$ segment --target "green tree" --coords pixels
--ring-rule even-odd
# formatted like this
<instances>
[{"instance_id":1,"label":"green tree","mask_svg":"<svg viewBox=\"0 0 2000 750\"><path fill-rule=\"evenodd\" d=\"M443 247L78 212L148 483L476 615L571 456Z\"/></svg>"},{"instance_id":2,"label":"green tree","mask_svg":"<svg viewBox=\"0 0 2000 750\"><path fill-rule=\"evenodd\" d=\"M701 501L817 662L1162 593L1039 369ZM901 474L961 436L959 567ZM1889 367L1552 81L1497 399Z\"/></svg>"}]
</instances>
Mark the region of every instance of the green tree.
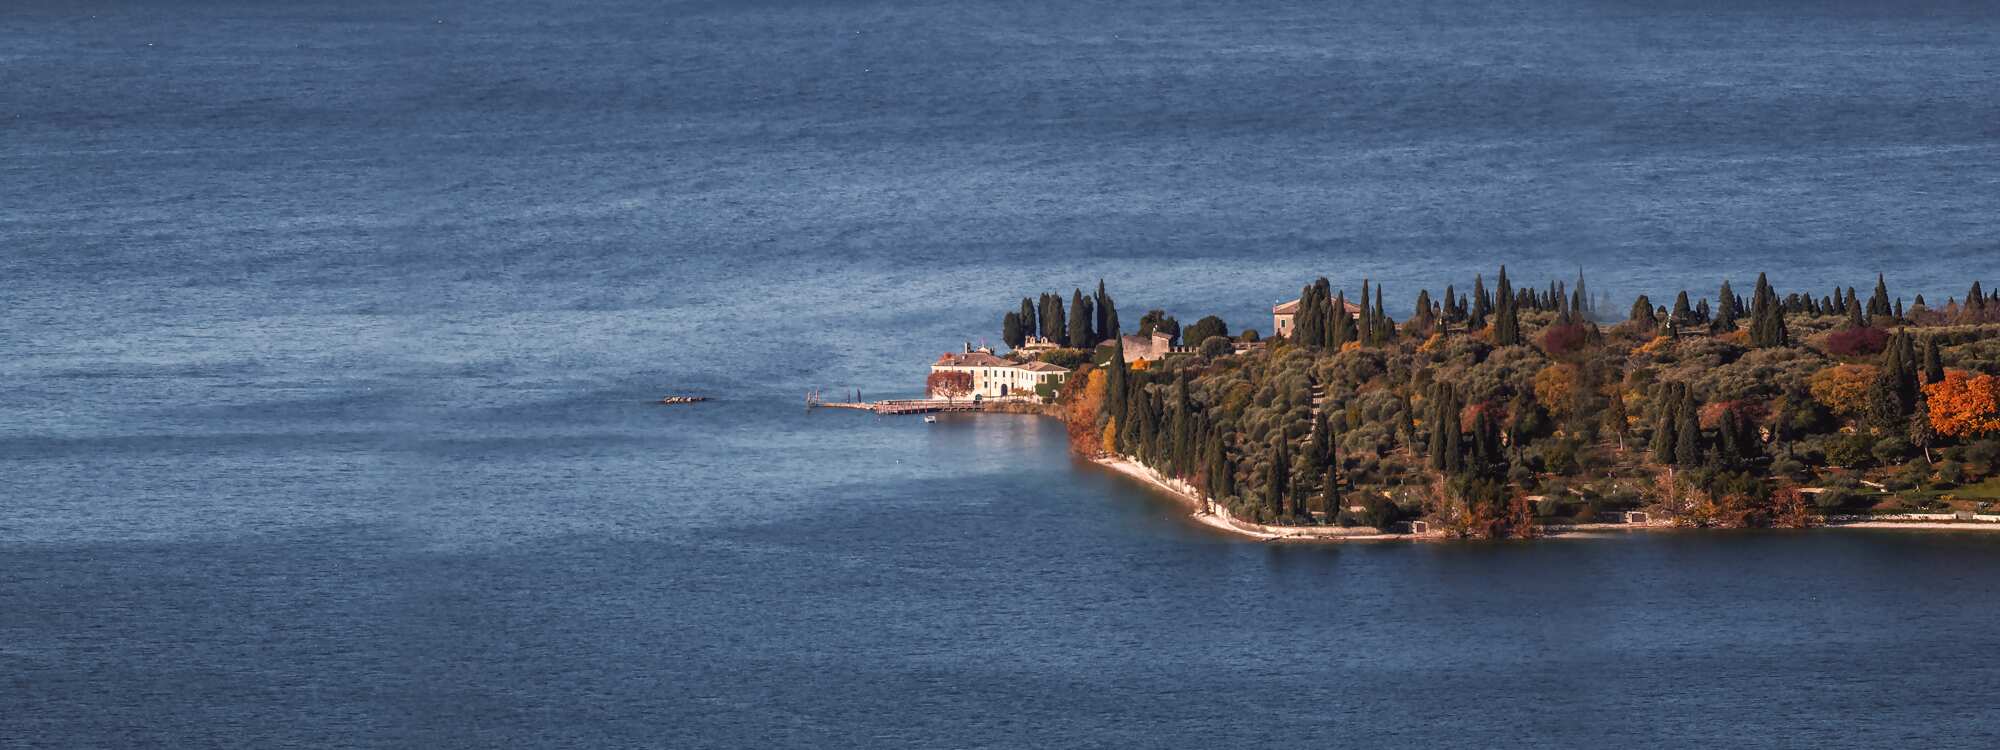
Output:
<instances>
[{"instance_id":1,"label":"green tree","mask_svg":"<svg viewBox=\"0 0 2000 750\"><path fill-rule=\"evenodd\" d=\"M1228 328L1224 320L1214 315L1210 315L1202 318L1186 328L1184 332L1184 340L1191 344L1201 344L1211 337L1218 336L1227 337L1229 333Z\"/></svg>"},{"instance_id":2,"label":"green tree","mask_svg":"<svg viewBox=\"0 0 2000 750\"><path fill-rule=\"evenodd\" d=\"M1003 317L1003 340L1010 349L1019 349L1025 342L1019 315L1014 312L1008 312Z\"/></svg>"},{"instance_id":3,"label":"green tree","mask_svg":"<svg viewBox=\"0 0 2000 750\"><path fill-rule=\"evenodd\" d=\"M1095 344L1090 327L1093 315L1080 289L1073 290L1068 317L1067 337L1068 345L1077 348L1087 349Z\"/></svg>"},{"instance_id":4,"label":"green tree","mask_svg":"<svg viewBox=\"0 0 2000 750\"><path fill-rule=\"evenodd\" d=\"M1883 274L1878 274L1878 279L1867 305L1867 313L1871 324L1877 324L1879 318L1894 315Z\"/></svg>"},{"instance_id":5,"label":"green tree","mask_svg":"<svg viewBox=\"0 0 2000 750\"><path fill-rule=\"evenodd\" d=\"M1741 316L1741 312L1737 305L1737 300L1729 281L1724 280L1718 293L1718 302L1711 327L1716 332L1729 332L1737 329L1737 320Z\"/></svg>"},{"instance_id":6,"label":"green tree","mask_svg":"<svg viewBox=\"0 0 2000 750\"><path fill-rule=\"evenodd\" d=\"M1492 305L1487 291L1483 283L1483 276L1476 275L1472 296L1472 308L1468 318L1468 329L1474 331L1480 330L1486 327L1488 318L1492 310Z\"/></svg>"},{"instance_id":7,"label":"green tree","mask_svg":"<svg viewBox=\"0 0 2000 750\"><path fill-rule=\"evenodd\" d=\"M1752 346L1760 348L1782 347L1788 344L1788 335L1781 304L1765 275L1760 272L1752 302L1752 323L1750 338Z\"/></svg>"},{"instance_id":8,"label":"green tree","mask_svg":"<svg viewBox=\"0 0 2000 750\"><path fill-rule=\"evenodd\" d=\"M1290 464L1285 454L1286 440L1281 431L1272 445L1264 490L1265 505L1271 517L1276 518L1285 516L1284 501L1288 492L1287 486L1290 470Z\"/></svg>"},{"instance_id":9,"label":"green tree","mask_svg":"<svg viewBox=\"0 0 2000 750\"><path fill-rule=\"evenodd\" d=\"M1029 298L1023 296L1018 315L1024 338L1038 336L1037 330L1037 310Z\"/></svg>"},{"instance_id":10,"label":"green tree","mask_svg":"<svg viewBox=\"0 0 2000 750\"><path fill-rule=\"evenodd\" d=\"M1494 312L1494 332L1493 341L1496 346L1514 346L1522 343L1520 331L1516 297L1509 283L1505 266L1501 266L1496 286L1497 302Z\"/></svg>"}]
</instances>

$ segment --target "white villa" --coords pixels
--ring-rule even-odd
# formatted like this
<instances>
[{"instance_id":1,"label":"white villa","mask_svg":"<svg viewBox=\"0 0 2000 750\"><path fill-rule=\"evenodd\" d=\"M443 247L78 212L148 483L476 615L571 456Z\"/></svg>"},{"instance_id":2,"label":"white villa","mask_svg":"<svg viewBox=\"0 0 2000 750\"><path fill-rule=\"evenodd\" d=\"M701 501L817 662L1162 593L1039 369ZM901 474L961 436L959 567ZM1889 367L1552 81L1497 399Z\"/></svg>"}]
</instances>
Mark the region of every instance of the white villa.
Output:
<instances>
[{"instance_id":1,"label":"white villa","mask_svg":"<svg viewBox=\"0 0 2000 750\"><path fill-rule=\"evenodd\" d=\"M960 371L971 373L973 385L970 395L986 398L1026 397L1035 395L1035 387L1044 384L1058 386L1066 380L1071 371L1060 366L1040 361L1018 362L998 357L983 348L976 350L969 347L963 353L946 353L931 365L931 372ZM936 394L930 394L930 398L943 398Z\"/></svg>"}]
</instances>

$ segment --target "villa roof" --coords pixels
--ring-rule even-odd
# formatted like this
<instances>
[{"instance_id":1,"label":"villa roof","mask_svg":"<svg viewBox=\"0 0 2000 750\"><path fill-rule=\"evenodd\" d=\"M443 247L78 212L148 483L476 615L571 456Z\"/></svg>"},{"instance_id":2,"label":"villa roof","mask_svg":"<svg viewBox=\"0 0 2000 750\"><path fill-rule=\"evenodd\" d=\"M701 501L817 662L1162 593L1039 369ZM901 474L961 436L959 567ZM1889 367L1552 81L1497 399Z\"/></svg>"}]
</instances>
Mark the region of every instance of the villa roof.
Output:
<instances>
[{"instance_id":1,"label":"villa roof","mask_svg":"<svg viewBox=\"0 0 2000 750\"><path fill-rule=\"evenodd\" d=\"M980 367L1021 369L1032 372L1068 372L1069 369L1051 363L1039 361L1017 362L981 352L946 353L934 363L932 367Z\"/></svg>"},{"instance_id":2,"label":"villa roof","mask_svg":"<svg viewBox=\"0 0 2000 750\"><path fill-rule=\"evenodd\" d=\"M1015 363L984 352L954 353L947 352L933 364L939 366L978 367L1013 367Z\"/></svg>"}]
</instances>

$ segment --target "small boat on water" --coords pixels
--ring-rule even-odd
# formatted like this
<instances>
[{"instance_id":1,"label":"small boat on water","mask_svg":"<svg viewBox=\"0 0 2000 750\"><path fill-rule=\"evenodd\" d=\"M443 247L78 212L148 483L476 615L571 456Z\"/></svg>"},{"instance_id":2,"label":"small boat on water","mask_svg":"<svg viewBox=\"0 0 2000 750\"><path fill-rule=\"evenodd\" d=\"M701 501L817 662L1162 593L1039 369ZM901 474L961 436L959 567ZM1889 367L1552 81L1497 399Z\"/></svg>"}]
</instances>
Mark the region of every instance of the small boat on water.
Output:
<instances>
[{"instance_id":1,"label":"small boat on water","mask_svg":"<svg viewBox=\"0 0 2000 750\"><path fill-rule=\"evenodd\" d=\"M923 418L923 422L927 424L932 424L938 421L936 415L927 415Z\"/></svg>"},{"instance_id":2,"label":"small boat on water","mask_svg":"<svg viewBox=\"0 0 2000 750\"><path fill-rule=\"evenodd\" d=\"M669 405L695 403L707 401L710 398L703 396L665 396L658 403Z\"/></svg>"}]
</instances>

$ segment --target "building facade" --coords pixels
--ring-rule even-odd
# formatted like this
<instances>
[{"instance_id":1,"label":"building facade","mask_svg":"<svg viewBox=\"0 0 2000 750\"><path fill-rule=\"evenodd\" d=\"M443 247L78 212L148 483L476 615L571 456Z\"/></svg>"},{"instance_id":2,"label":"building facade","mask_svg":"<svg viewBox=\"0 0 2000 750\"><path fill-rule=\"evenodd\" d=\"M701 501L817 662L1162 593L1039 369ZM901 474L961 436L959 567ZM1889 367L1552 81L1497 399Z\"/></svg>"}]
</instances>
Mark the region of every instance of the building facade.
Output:
<instances>
[{"instance_id":1,"label":"building facade","mask_svg":"<svg viewBox=\"0 0 2000 750\"><path fill-rule=\"evenodd\" d=\"M971 392L964 397L976 396L983 398L1029 397L1036 395L1036 387L1044 384L1058 388L1068 377L1070 370L1050 363L1038 361L1018 362L995 356L988 351L969 349L961 353L946 353L930 366L932 372L965 372L970 374L972 381ZM942 394L930 393L929 398L946 398Z\"/></svg>"}]
</instances>

